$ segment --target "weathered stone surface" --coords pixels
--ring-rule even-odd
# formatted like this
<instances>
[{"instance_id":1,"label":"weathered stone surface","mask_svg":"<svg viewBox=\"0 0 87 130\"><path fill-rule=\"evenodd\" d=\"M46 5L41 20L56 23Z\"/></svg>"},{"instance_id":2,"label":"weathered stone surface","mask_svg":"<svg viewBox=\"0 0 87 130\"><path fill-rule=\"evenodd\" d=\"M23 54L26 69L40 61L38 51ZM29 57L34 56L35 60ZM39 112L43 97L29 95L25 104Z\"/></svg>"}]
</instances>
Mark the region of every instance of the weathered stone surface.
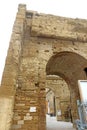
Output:
<instances>
[{"instance_id":1,"label":"weathered stone surface","mask_svg":"<svg viewBox=\"0 0 87 130\"><path fill-rule=\"evenodd\" d=\"M65 121L64 114L69 102L70 104L72 116L72 122L77 118L77 109L76 100L79 99L79 93L77 83L79 79L87 79L87 72L85 71L87 67L87 33L86 35L87 29L87 20L65 18L51 15L43 15L36 12L31 11L27 11L25 5L19 5L18 11L16 17L14 24L10 42L7 55L5 66L3 73L1 86L0 91L0 120L0 129L3 130L20 130L41 130L39 129L45 130L46 128L46 91L45 91L47 87L53 90L55 94L56 102L56 110L61 110L63 112L62 116L58 117L58 120L64 119ZM59 80L56 78L51 79L47 79L47 75L55 75L60 76ZM70 97L70 100L67 99ZM61 78L64 80L60 80ZM35 110L31 109L35 108ZM60 105L58 105L61 104L61 108Z\"/></svg>"},{"instance_id":2,"label":"weathered stone surface","mask_svg":"<svg viewBox=\"0 0 87 130\"><path fill-rule=\"evenodd\" d=\"M13 105L14 99L12 97L8 98L4 97L0 97L0 124L1 122L0 126L0 130L7 130L5 129L9 130L11 126L13 114Z\"/></svg>"},{"instance_id":3,"label":"weathered stone surface","mask_svg":"<svg viewBox=\"0 0 87 130\"><path fill-rule=\"evenodd\" d=\"M74 40L79 41L77 40L82 41L87 41L87 27L86 20L78 19L73 19L61 17L50 15L40 15L39 17L37 16L34 17L32 23L31 34L35 36L39 36L46 37L62 39Z\"/></svg>"}]
</instances>

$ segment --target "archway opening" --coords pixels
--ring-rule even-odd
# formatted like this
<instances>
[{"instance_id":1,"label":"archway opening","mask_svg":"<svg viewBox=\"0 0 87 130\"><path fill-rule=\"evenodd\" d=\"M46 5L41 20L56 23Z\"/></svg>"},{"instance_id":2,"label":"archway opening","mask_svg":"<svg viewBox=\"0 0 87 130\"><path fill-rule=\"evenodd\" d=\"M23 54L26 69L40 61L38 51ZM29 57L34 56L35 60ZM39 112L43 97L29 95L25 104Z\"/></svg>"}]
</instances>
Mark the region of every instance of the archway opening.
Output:
<instances>
[{"instance_id":1,"label":"archway opening","mask_svg":"<svg viewBox=\"0 0 87 130\"><path fill-rule=\"evenodd\" d=\"M87 72L87 68L86 68L87 64L87 60L83 57L78 54L71 52L61 52L59 53L58 53L52 56L49 60L46 67L46 74L49 75L56 75L61 77L65 80L68 85L68 87L70 91L71 95L70 96L72 111L71 110L72 119L73 123L78 117L77 106L76 102L78 98L79 99L78 81L79 79L84 80L82 79L87 79L87 77L85 73ZM84 69L85 67L86 69Z\"/></svg>"},{"instance_id":2,"label":"archway opening","mask_svg":"<svg viewBox=\"0 0 87 130\"><path fill-rule=\"evenodd\" d=\"M70 125L72 125L72 123L69 123L72 122L72 117L70 105L71 104L70 99L70 93L69 88L67 84L61 77L54 75L48 75L46 79L47 79L46 82L46 124L47 130L49 130L53 128L54 125L54 130L55 128L54 123L57 126L61 121L63 126L64 121L65 122L69 122L68 127ZM54 124L53 125L52 127L50 124ZM60 127L61 129L61 126Z\"/></svg>"}]
</instances>

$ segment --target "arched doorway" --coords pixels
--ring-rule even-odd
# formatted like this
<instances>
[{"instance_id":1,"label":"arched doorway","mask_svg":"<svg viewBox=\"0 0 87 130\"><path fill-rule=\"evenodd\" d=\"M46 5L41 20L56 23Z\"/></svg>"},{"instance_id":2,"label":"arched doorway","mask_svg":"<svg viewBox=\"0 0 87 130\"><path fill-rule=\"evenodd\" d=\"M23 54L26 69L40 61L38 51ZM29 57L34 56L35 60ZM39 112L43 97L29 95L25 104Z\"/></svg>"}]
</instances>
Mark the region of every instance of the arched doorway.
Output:
<instances>
[{"instance_id":1,"label":"arched doorway","mask_svg":"<svg viewBox=\"0 0 87 130\"><path fill-rule=\"evenodd\" d=\"M49 101L49 107L51 103L52 105L53 106L51 111L51 108L49 109L51 114L56 116L56 120L59 121L72 121L71 117L72 119L70 112L70 108L69 110L71 102L70 101L70 91L68 86L66 82L61 77L54 75L49 75L48 77L47 75L46 82L46 87L49 87L45 89L47 90L46 93L46 100ZM51 102L50 101L51 98Z\"/></svg>"},{"instance_id":2,"label":"arched doorway","mask_svg":"<svg viewBox=\"0 0 87 130\"><path fill-rule=\"evenodd\" d=\"M70 92L67 84L61 77L54 75L50 75L46 77L46 129L49 130L54 129L58 128L56 129L61 129L61 128L63 125L63 129L65 129L64 123L65 125L66 123L67 130L69 126L71 128L72 128L72 124L71 119L72 121L71 117L72 119L71 115L72 116L70 112L69 105L70 107ZM60 124L62 124L62 125L61 127Z\"/></svg>"},{"instance_id":3,"label":"arched doorway","mask_svg":"<svg viewBox=\"0 0 87 130\"><path fill-rule=\"evenodd\" d=\"M85 68L87 68L87 60L83 57L78 54L71 52L70 52L64 51L66 52L61 52L54 55L50 58L47 64L46 69L46 74L49 75L57 75L63 78L67 83L70 90L71 96L71 106L69 107L72 107L72 112L71 110L72 115L73 123L76 118L77 120L78 115L77 110L76 100L80 98L79 97L78 84L77 83L79 79L87 79L86 75Z\"/></svg>"}]
</instances>

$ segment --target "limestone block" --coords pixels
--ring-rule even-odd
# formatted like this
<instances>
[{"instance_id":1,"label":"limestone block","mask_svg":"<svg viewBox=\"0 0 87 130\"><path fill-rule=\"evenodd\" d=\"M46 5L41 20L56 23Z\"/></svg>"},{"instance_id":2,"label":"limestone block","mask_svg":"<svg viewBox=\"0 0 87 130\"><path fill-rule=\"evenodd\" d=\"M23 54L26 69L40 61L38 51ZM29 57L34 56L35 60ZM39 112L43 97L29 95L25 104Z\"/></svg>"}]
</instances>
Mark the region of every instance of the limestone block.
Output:
<instances>
[{"instance_id":1,"label":"limestone block","mask_svg":"<svg viewBox=\"0 0 87 130\"><path fill-rule=\"evenodd\" d=\"M19 124L17 125L12 125L12 129L20 129L21 127L21 125Z\"/></svg>"},{"instance_id":2,"label":"limestone block","mask_svg":"<svg viewBox=\"0 0 87 130\"><path fill-rule=\"evenodd\" d=\"M18 120L18 125L23 125L24 124L24 120Z\"/></svg>"},{"instance_id":3,"label":"limestone block","mask_svg":"<svg viewBox=\"0 0 87 130\"><path fill-rule=\"evenodd\" d=\"M28 115L26 116L24 116L24 120L32 120L32 116Z\"/></svg>"},{"instance_id":4,"label":"limestone block","mask_svg":"<svg viewBox=\"0 0 87 130\"><path fill-rule=\"evenodd\" d=\"M9 130L11 126L12 119L13 113L13 101L14 101L12 97L10 98L0 97L0 130Z\"/></svg>"}]
</instances>

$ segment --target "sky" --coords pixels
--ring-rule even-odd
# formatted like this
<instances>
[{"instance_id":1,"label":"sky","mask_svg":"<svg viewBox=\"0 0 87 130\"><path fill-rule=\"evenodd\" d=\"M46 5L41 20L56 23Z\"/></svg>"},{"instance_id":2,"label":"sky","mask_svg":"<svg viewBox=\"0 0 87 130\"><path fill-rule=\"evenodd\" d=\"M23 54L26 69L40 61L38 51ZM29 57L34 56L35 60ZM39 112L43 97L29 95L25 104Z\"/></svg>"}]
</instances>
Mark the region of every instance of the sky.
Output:
<instances>
[{"instance_id":1,"label":"sky","mask_svg":"<svg viewBox=\"0 0 87 130\"><path fill-rule=\"evenodd\" d=\"M15 19L18 8L18 4L23 3L21 4L26 4L27 10L32 10L40 12L38 13L52 14L60 16L74 18L78 18L87 19L87 0L2 0L0 3L0 58L1 56L0 61L0 83L1 81L1 80L4 68L6 56L7 55L7 51L8 49L11 36L12 32L12 29Z\"/></svg>"}]
</instances>

